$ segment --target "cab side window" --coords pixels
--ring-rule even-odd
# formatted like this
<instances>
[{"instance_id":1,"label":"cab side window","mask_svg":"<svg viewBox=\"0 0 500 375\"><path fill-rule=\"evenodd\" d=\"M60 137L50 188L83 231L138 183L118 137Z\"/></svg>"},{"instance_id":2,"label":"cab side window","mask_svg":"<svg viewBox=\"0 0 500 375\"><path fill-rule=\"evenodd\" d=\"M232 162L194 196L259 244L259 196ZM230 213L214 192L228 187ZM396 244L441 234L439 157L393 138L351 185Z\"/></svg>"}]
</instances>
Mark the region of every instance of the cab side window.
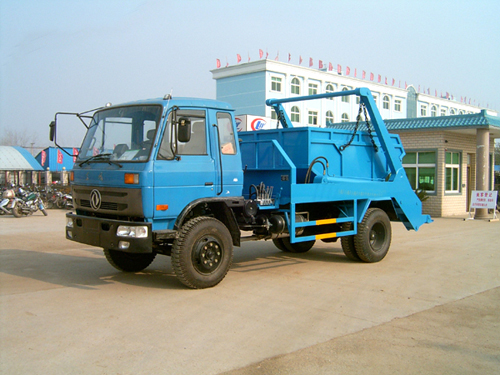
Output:
<instances>
[{"instance_id":1,"label":"cab side window","mask_svg":"<svg viewBox=\"0 0 500 375\"><path fill-rule=\"evenodd\" d=\"M172 113L170 113L163 137L158 154L158 159L169 159L173 158L173 151L177 155L207 155L206 126L206 115L204 110L178 110L176 114L176 119L184 118L188 118L191 123L191 136L189 142L180 142L175 139L172 142L172 128L174 133L174 138L177 133L178 124L172 124Z\"/></svg>"},{"instance_id":2,"label":"cab side window","mask_svg":"<svg viewBox=\"0 0 500 375\"><path fill-rule=\"evenodd\" d=\"M217 115L217 123L219 131L220 137L220 145L222 154L228 154L232 155L236 154L236 149L235 136L233 131L232 120L230 113L218 112Z\"/></svg>"}]
</instances>

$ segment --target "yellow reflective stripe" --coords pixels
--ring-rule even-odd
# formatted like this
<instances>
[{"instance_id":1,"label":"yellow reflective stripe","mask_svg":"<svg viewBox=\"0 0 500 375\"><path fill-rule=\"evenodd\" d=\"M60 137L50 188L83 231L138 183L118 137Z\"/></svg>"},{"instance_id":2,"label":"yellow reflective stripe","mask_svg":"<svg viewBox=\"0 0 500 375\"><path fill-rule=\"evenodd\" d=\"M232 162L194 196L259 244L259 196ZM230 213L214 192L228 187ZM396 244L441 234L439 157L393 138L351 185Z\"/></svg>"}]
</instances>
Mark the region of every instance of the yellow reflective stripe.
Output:
<instances>
[{"instance_id":1,"label":"yellow reflective stripe","mask_svg":"<svg viewBox=\"0 0 500 375\"><path fill-rule=\"evenodd\" d=\"M316 239L319 240L329 238L333 238L337 237L337 233L328 233L326 234L320 234L315 236Z\"/></svg>"},{"instance_id":2,"label":"yellow reflective stripe","mask_svg":"<svg viewBox=\"0 0 500 375\"><path fill-rule=\"evenodd\" d=\"M316 225L319 225L332 224L337 222L337 219L335 218L331 219L327 219L319 220L316 221Z\"/></svg>"}]
</instances>

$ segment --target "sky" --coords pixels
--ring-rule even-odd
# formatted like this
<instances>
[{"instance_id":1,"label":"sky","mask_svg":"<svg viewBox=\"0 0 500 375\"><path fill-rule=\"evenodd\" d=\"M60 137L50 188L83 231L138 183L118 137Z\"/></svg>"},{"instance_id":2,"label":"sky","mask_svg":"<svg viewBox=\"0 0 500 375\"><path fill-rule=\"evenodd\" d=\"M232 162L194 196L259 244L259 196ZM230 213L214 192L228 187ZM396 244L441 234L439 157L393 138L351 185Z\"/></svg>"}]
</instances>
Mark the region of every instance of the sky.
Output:
<instances>
[{"instance_id":1,"label":"sky","mask_svg":"<svg viewBox=\"0 0 500 375\"><path fill-rule=\"evenodd\" d=\"M242 55L242 62L259 60L259 49L269 53L269 58L287 62L290 53L292 63L298 65L300 55L305 67L310 57L314 60L368 72L429 89L433 93L449 93L456 98L467 97L484 107L500 111L500 97L495 90L500 82L500 21L500 1L496 0L306 0L34 0L1 0L0 5L0 135L7 131L26 133L33 137L34 148L49 146L48 127L56 112L81 112L102 106L109 102L117 104L134 100L161 97L165 95L216 98L216 85L209 70L216 69L216 60L220 59L223 66L237 64L237 54ZM58 139L61 145L70 147L79 146L84 134L84 127L77 121L58 122Z\"/></svg>"}]
</instances>

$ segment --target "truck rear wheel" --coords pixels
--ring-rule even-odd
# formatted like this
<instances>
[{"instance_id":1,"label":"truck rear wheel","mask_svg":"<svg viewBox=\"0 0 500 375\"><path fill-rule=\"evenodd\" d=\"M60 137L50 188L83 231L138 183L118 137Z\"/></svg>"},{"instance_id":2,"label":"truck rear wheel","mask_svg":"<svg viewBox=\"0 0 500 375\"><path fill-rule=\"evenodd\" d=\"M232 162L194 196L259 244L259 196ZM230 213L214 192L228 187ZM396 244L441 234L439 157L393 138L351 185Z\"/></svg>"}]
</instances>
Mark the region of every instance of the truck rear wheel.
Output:
<instances>
[{"instance_id":1,"label":"truck rear wheel","mask_svg":"<svg viewBox=\"0 0 500 375\"><path fill-rule=\"evenodd\" d=\"M282 241L285 247L289 252L296 253L304 253L310 250L314 245L316 241L314 240L302 242L291 243L289 237L283 237Z\"/></svg>"},{"instance_id":2,"label":"truck rear wheel","mask_svg":"<svg viewBox=\"0 0 500 375\"><path fill-rule=\"evenodd\" d=\"M277 238L272 240L275 246L280 250L284 252L289 252L291 251L287 249L284 243L282 238Z\"/></svg>"},{"instance_id":3,"label":"truck rear wheel","mask_svg":"<svg viewBox=\"0 0 500 375\"><path fill-rule=\"evenodd\" d=\"M177 238L173 244L171 258L172 266L177 277L183 284L191 288L201 289L215 286L223 280L230 268L233 258L233 252L232 239L229 231L224 224L215 218L207 217L197 217L187 222L181 229Z\"/></svg>"},{"instance_id":4,"label":"truck rear wheel","mask_svg":"<svg viewBox=\"0 0 500 375\"><path fill-rule=\"evenodd\" d=\"M104 249L105 256L108 261L112 266L120 271L127 272L137 272L141 271L150 265L154 259L157 253L148 253L144 254L132 253L128 253L116 250Z\"/></svg>"},{"instance_id":5,"label":"truck rear wheel","mask_svg":"<svg viewBox=\"0 0 500 375\"><path fill-rule=\"evenodd\" d=\"M344 236L342 237L341 238L341 243L342 249L347 258L354 261L361 261L361 260L355 249L355 245L354 236ZM349 231L353 229L353 223L351 222L347 222L342 225L342 230L345 231Z\"/></svg>"},{"instance_id":6,"label":"truck rear wheel","mask_svg":"<svg viewBox=\"0 0 500 375\"><path fill-rule=\"evenodd\" d=\"M358 227L358 232L354 237L354 242L356 253L362 261L370 263L377 262L383 259L386 255L389 249L391 241L391 226L390 221L387 215L383 210L376 208L370 208L367 211L362 221Z\"/></svg>"}]
</instances>

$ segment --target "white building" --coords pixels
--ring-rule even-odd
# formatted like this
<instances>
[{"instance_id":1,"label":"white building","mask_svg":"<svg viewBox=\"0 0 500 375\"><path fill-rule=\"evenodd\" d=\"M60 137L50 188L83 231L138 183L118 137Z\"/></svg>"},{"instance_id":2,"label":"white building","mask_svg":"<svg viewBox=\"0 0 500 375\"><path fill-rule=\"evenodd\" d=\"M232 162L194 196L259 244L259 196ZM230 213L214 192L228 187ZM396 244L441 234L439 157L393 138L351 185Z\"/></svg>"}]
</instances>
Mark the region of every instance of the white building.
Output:
<instances>
[{"instance_id":1,"label":"white building","mask_svg":"<svg viewBox=\"0 0 500 375\"><path fill-rule=\"evenodd\" d=\"M480 107L436 96L437 92L420 93L411 85L406 88L400 88L398 83L391 81L386 84L373 81L339 74L335 71L320 70L272 60L260 60L216 69L211 71L216 82L216 99L231 103L237 115L246 114L276 118L273 108L265 106L265 100L271 98L284 98L352 89L359 87L367 87L371 90L383 119L391 119L458 115L476 113L481 111ZM333 123L355 121L359 105L353 97L336 98L286 104L285 108L296 126L326 126L327 122ZM487 111L491 115L497 115L496 111Z\"/></svg>"}]
</instances>

